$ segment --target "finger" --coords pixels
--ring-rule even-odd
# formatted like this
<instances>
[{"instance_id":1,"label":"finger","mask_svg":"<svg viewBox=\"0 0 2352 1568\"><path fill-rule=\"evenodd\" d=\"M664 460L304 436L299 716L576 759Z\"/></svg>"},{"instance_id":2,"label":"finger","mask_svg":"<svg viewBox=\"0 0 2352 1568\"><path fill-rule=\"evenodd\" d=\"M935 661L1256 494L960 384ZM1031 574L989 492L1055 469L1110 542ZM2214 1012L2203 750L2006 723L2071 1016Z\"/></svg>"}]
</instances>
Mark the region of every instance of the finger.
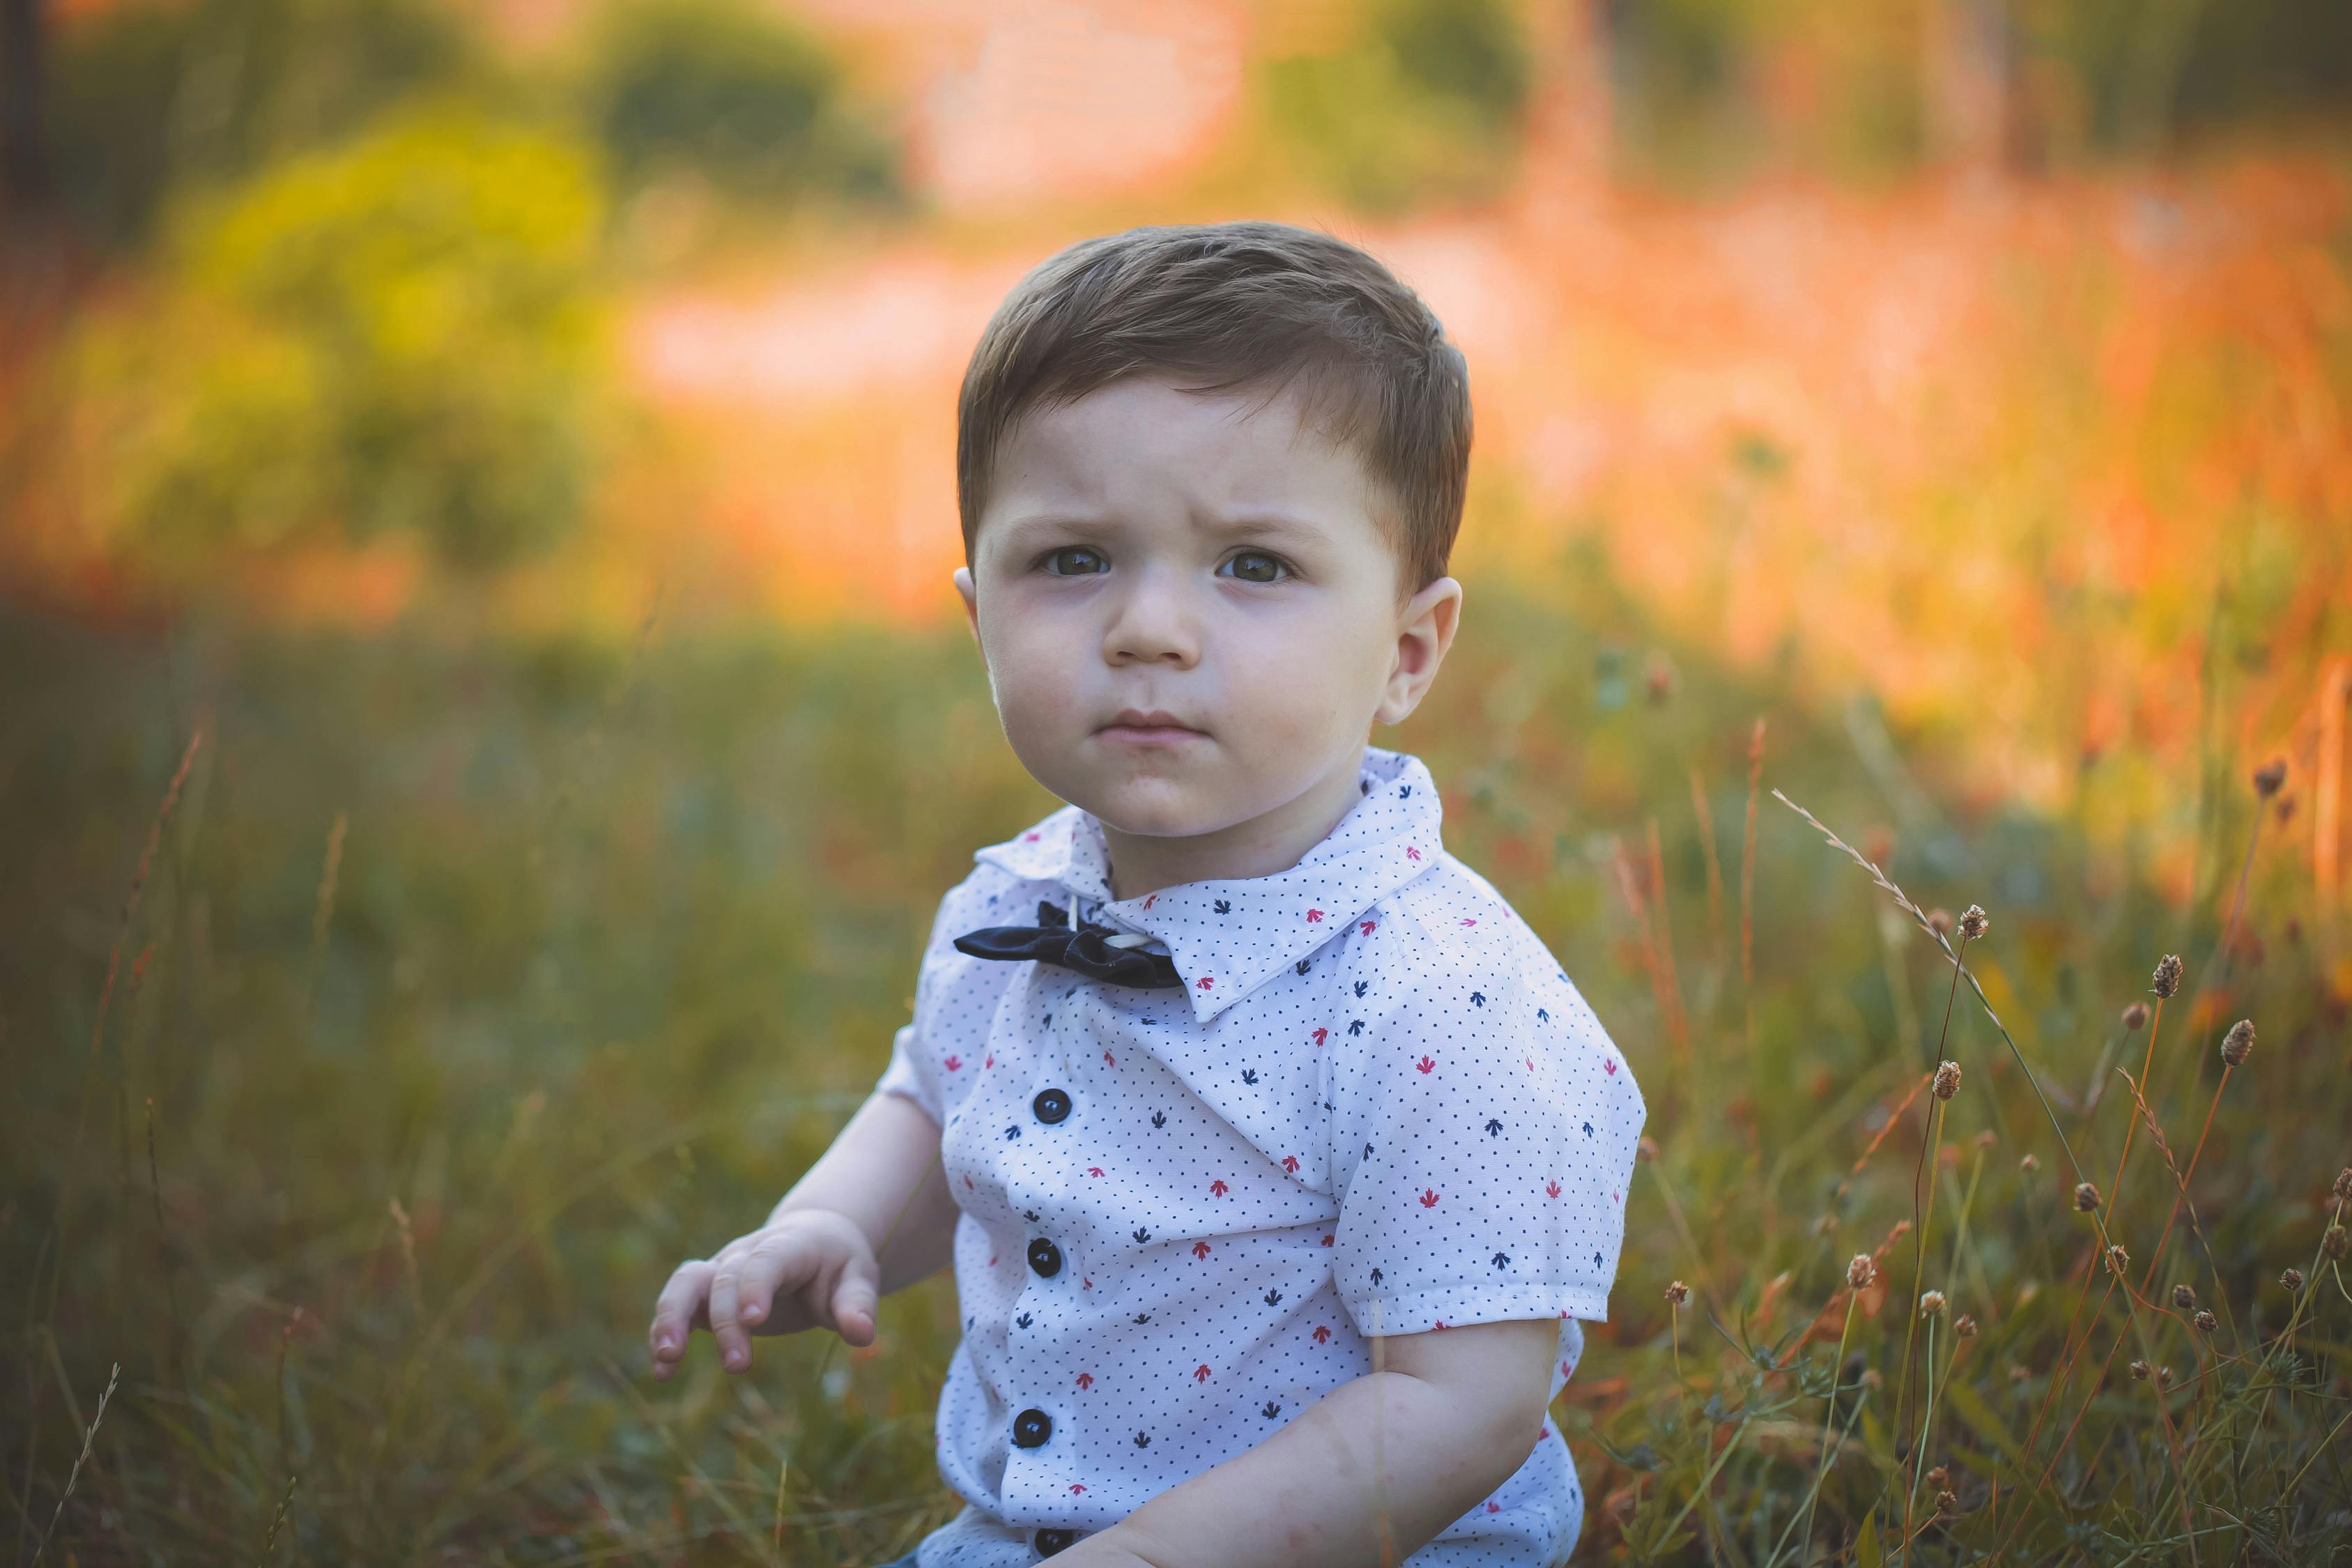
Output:
<instances>
[{"instance_id":1,"label":"finger","mask_svg":"<svg viewBox=\"0 0 2352 1568\"><path fill-rule=\"evenodd\" d=\"M842 1267L834 1286L831 1301L832 1316L836 1331L850 1344L862 1347L874 1342L878 1302L878 1266L872 1250L860 1240L854 1247Z\"/></svg>"},{"instance_id":2,"label":"finger","mask_svg":"<svg viewBox=\"0 0 2352 1568\"><path fill-rule=\"evenodd\" d=\"M721 1355L722 1365L730 1373L742 1371L750 1363L750 1342L739 1317L740 1264L731 1260L720 1264L713 1275L707 1304L712 1331Z\"/></svg>"},{"instance_id":3,"label":"finger","mask_svg":"<svg viewBox=\"0 0 2352 1568\"><path fill-rule=\"evenodd\" d=\"M770 1237L751 1247L740 1263L738 1289L741 1319L747 1326L763 1323L772 1316L775 1299L781 1290L794 1289L804 1283L815 1265L815 1250L803 1241Z\"/></svg>"},{"instance_id":4,"label":"finger","mask_svg":"<svg viewBox=\"0 0 2352 1568\"><path fill-rule=\"evenodd\" d=\"M676 1268L660 1295L648 1331L648 1347L654 1360L656 1377L666 1378L683 1354L695 1320L698 1317L707 1290L710 1267L705 1260L692 1259Z\"/></svg>"}]
</instances>

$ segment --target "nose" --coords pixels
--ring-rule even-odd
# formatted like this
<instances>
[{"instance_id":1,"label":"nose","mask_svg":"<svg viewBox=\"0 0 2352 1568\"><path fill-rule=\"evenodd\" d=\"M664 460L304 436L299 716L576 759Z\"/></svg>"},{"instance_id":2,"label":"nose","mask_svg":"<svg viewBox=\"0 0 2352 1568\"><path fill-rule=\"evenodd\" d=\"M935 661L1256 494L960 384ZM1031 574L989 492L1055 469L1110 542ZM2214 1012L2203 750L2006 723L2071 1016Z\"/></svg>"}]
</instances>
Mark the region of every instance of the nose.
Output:
<instances>
[{"instance_id":1,"label":"nose","mask_svg":"<svg viewBox=\"0 0 2352 1568\"><path fill-rule=\"evenodd\" d=\"M1129 576L1124 591L1112 598L1110 618L1106 626L1102 650L1106 662L1113 665L1163 664L1178 669L1190 669L1199 661L1201 644L1199 621L1175 573L1147 566Z\"/></svg>"}]
</instances>

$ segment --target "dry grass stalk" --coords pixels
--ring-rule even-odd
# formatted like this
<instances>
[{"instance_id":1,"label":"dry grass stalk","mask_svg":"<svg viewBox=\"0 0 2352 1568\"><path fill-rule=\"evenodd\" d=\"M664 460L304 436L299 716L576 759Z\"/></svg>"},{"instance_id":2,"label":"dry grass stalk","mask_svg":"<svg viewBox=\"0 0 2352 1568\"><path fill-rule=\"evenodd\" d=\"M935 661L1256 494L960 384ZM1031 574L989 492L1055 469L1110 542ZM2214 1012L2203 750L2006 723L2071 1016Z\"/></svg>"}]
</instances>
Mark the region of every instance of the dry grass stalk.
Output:
<instances>
[{"instance_id":1,"label":"dry grass stalk","mask_svg":"<svg viewBox=\"0 0 2352 1568\"><path fill-rule=\"evenodd\" d=\"M109 1402L119 1383L120 1363L115 1363L85 1434L83 1443L53 1512L51 1519L34 1554L33 1563L37 1568L43 1557L91 1452Z\"/></svg>"}]
</instances>

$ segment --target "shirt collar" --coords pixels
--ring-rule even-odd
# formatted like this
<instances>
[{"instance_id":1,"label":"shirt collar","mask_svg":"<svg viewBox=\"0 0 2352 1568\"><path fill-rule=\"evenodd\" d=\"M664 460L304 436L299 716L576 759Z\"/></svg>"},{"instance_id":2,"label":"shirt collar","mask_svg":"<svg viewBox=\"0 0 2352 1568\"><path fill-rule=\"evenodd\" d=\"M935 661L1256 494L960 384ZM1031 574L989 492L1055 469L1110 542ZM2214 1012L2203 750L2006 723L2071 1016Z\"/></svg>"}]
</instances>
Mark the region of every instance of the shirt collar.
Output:
<instances>
[{"instance_id":1,"label":"shirt collar","mask_svg":"<svg viewBox=\"0 0 2352 1568\"><path fill-rule=\"evenodd\" d=\"M1360 798L1334 829L1291 868L1265 877L1184 883L1133 900L1111 900L1107 844L1098 820L1077 806L1066 806L1013 839L977 851L975 859L1027 880L1052 883L1100 910L1091 916L1105 924L1150 935L1168 947L1198 1022L1206 1022L1285 969L1295 966L1397 889L1435 865L1442 852L1439 795L1427 768L1414 756L1367 746L1360 773Z\"/></svg>"}]
</instances>

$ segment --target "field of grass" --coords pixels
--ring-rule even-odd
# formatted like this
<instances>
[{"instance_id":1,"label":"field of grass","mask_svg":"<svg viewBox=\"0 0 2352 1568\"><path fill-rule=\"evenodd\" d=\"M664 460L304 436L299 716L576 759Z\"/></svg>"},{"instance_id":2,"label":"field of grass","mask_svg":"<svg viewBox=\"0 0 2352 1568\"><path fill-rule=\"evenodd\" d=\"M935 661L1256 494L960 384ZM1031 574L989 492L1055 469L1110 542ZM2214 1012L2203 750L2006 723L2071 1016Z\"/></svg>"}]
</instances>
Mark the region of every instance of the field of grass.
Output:
<instances>
[{"instance_id":1,"label":"field of grass","mask_svg":"<svg viewBox=\"0 0 2352 1568\"><path fill-rule=\"evenodd\" d=\"M758 1221L880 1073L934 901L969 856L1048 807L997 735L976 660L963 637L646 626L632 643L521 641L420 616L373 636L200 625L99 633L16 609L0 617L12 700L0 737L0 1000L5 1000L0 1448L17 1562L883 1562L956 1510L932 1468L930 1418L957 1321L947 1275L887 1301L876 1352L814 1335L762 1344L754 1376L730 1381L705 1354L672 1386L644 1376L642 1327L667 1269ZM1933 737L1891 736L1662 643L1596 572L1565 602L1537 605L1486 586L1431 705L1391 742L1426 756L1447 791L1449 844L1495 880L1552 945L1636 1066L1653 1110L1610 1319L1557 1409L1592 1498L1578 1562L2332 1562L2352 1550L2352 1307L2339 1267L2350 967L2242 769L2212 766L2196 901L2176 908L2059 820L1961 813ZM1945 947L1774 794L1779 790L1874 858L1921 907L1990 910L1958 984ZM2187 972L2144 1028L2122 1022L2168 952ZM2237 1017L2254 1020L2251 1058L2227 1072L2217 1047ZM1939 1059L1961 1068L1951 1099L1925 1089Z\"/></svg>"}]
</instances>

